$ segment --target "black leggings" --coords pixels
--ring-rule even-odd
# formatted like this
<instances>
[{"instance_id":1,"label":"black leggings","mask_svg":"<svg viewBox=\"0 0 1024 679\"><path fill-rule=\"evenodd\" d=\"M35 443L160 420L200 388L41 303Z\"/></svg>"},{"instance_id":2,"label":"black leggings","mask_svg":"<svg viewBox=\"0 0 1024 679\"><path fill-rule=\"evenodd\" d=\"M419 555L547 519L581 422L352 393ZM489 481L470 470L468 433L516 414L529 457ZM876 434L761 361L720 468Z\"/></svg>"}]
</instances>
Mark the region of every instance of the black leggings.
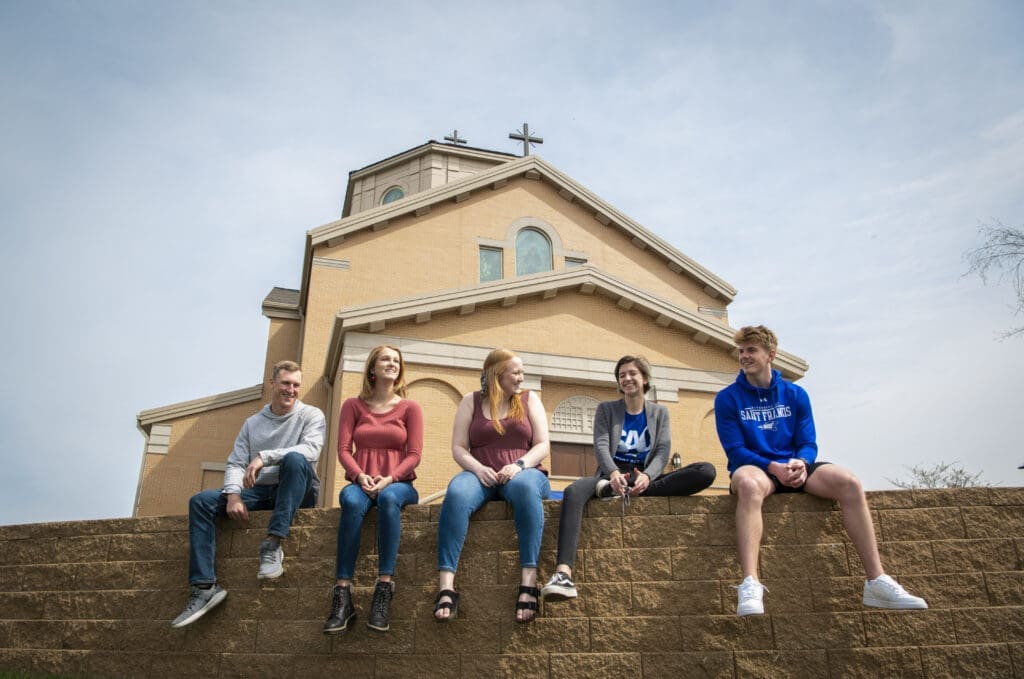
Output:
<instances>
[{"instance_id":1,"label":"black leggings","mask_svg":"<svg viewBox=\"0 0 1024 679\"><path fill-rule=\"evenodd\" d=\"M574 565L582 521L583 511L587 501L593 498L597 484L602 477L591 476L578 479L564 489L559 526L556 564L567 564L571 569ZM716 475L715 467L707 462L696 462L653 479L641 496L685 496L697 493L707 488L714 482Z\"/></svg>"}]
</instances>

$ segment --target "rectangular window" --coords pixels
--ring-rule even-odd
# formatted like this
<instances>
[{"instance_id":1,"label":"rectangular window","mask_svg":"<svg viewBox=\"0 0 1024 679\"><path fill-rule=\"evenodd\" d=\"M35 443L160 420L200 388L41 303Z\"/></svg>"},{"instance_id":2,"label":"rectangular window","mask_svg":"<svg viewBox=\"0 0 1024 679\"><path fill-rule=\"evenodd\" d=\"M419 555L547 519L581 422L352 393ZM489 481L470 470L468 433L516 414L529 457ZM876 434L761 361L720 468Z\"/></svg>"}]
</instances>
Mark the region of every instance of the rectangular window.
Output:
<instances>
[{"instance_id":1,"label":"rectangular window","mask_svg":"<svg viewBox=\"0 0 1024 679\"><path fill-rule=\"evenodd\" d=\"M503 250L496 248L480 247L479 258L480 282L487 282L503 279Z\"/></svg>"}]
</instances>

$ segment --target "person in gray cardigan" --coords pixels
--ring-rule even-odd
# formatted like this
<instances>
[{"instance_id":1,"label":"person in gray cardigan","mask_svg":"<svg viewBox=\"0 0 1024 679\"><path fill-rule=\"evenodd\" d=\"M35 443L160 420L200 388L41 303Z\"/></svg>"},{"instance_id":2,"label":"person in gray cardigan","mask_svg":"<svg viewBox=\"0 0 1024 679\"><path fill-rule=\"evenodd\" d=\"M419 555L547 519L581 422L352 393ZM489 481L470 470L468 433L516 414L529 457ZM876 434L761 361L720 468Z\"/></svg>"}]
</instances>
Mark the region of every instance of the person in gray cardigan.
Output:
<instances>
[{"instance_id":1,"label":"person in gray cardigan","mask_svg":"<svg viewBox=\"0 0 1024 679\"><path fill-rule=\"evenodd\" d=\"M622 399L600 403L595 414L593 430L595 454L598 468L595 475L575 480L564 492L559 525L556 571L542 590L543 598L557 600L577 597L577 591L572 576L585 503L593 497L676 496L695 494L710 486L716 477L715 467L707 462L692 463L667 474L662 473L670 455L671 441L668 408L646 400L645 394L650 389L651 369L648 361L641 356L626 355L617 362L614 373Z\"/></svg>"},{"instance_id":2,"label":"person in gray cardigan","mask_svg":"<svg viewBox=\"0 0 1024 679\"><path fill-rule=\"evenodd\" d=\"M189 581L193 591L184 610L172 623L172 627L179 628L191 624L223 601L228 592L217 583L215 571L216 521L218 517L227 516L241 524L247 522L250 510L273 510L265 539L261 544L258 579L273 579L282 575L284 555L280 540L287 538L296 510L315 506L319 488L316 467L324 441L325 417L321 410L297 400L302 378L299 365L292 361L281 361L274 365L270 382L271 402L245 421L227 461L223 489L201 491L191 498L189 506L189 536L190 540Z\"/></svg>"}]
</instances>

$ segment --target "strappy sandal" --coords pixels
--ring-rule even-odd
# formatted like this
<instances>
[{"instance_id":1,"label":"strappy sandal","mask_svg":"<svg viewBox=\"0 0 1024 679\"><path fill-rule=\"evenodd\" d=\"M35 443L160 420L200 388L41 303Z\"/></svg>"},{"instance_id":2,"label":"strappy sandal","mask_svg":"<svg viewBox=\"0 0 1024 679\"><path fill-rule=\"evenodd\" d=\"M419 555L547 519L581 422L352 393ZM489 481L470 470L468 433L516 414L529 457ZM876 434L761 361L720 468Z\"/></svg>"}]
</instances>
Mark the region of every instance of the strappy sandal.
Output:
<instances>
[{"instance_id":1,"label":"strappy sandal","mask_svg":"<svg viewBox=\"0 0 1024 679\"><path fill-rule=\"evenodd\" d=\"M520 624L526 624L531 622L537 617L538 605L538 601L540 597L540 590L536 587L519 585L518 596L525 594L533 597L534 601L521 601L517 599L516 606L516 622ZM533 612L523 619L519 618L518 614L522 609Z\"/></svg>"},{"instance_id":2,"label":"strappy sandal","mask_svg":"<svg viewBox=\"0 0 1024 679\"><path fill-rule=\"evenodd\" d=\"M438 592L436 597L433 612L435 621L442 623L454 620L457 616L459 601L459 593L453 590L446 589ZM435 615L439 610L449 610L449 615L445 618L440 618ZM442 602L441 599L447 597L449 601Z\"/></svg>"}]
</instances>

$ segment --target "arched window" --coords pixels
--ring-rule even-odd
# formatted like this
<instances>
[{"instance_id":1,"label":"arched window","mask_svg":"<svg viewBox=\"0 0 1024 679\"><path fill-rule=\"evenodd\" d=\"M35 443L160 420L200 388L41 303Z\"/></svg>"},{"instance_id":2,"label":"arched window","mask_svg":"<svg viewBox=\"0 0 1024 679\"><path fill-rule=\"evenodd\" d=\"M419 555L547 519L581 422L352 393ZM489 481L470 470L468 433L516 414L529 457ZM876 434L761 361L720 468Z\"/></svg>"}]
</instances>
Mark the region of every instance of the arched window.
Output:
<instances>
[{"instance_id":1,"label":"arched window","mask_svg":"<svg viewBox=\"0 0 1024 679\"><path fill-rule=\"evenodd\" d=\"M402 188L395 186L386 191L381 200L381 205L396 201L404 197L404 192Z\"/></svg>"},{"instance_id":2,"label":"arched window","mask_svg":"<svg viewBox=\"0 0 1024 679\"><path fill-rule=\"evenodd\" d=\"M525 228L518 232L515 243L516 253L516 275L518 276L553 270L552 258L552 246L547 236L537 229Z\"/></svg>"}]
</instances>

